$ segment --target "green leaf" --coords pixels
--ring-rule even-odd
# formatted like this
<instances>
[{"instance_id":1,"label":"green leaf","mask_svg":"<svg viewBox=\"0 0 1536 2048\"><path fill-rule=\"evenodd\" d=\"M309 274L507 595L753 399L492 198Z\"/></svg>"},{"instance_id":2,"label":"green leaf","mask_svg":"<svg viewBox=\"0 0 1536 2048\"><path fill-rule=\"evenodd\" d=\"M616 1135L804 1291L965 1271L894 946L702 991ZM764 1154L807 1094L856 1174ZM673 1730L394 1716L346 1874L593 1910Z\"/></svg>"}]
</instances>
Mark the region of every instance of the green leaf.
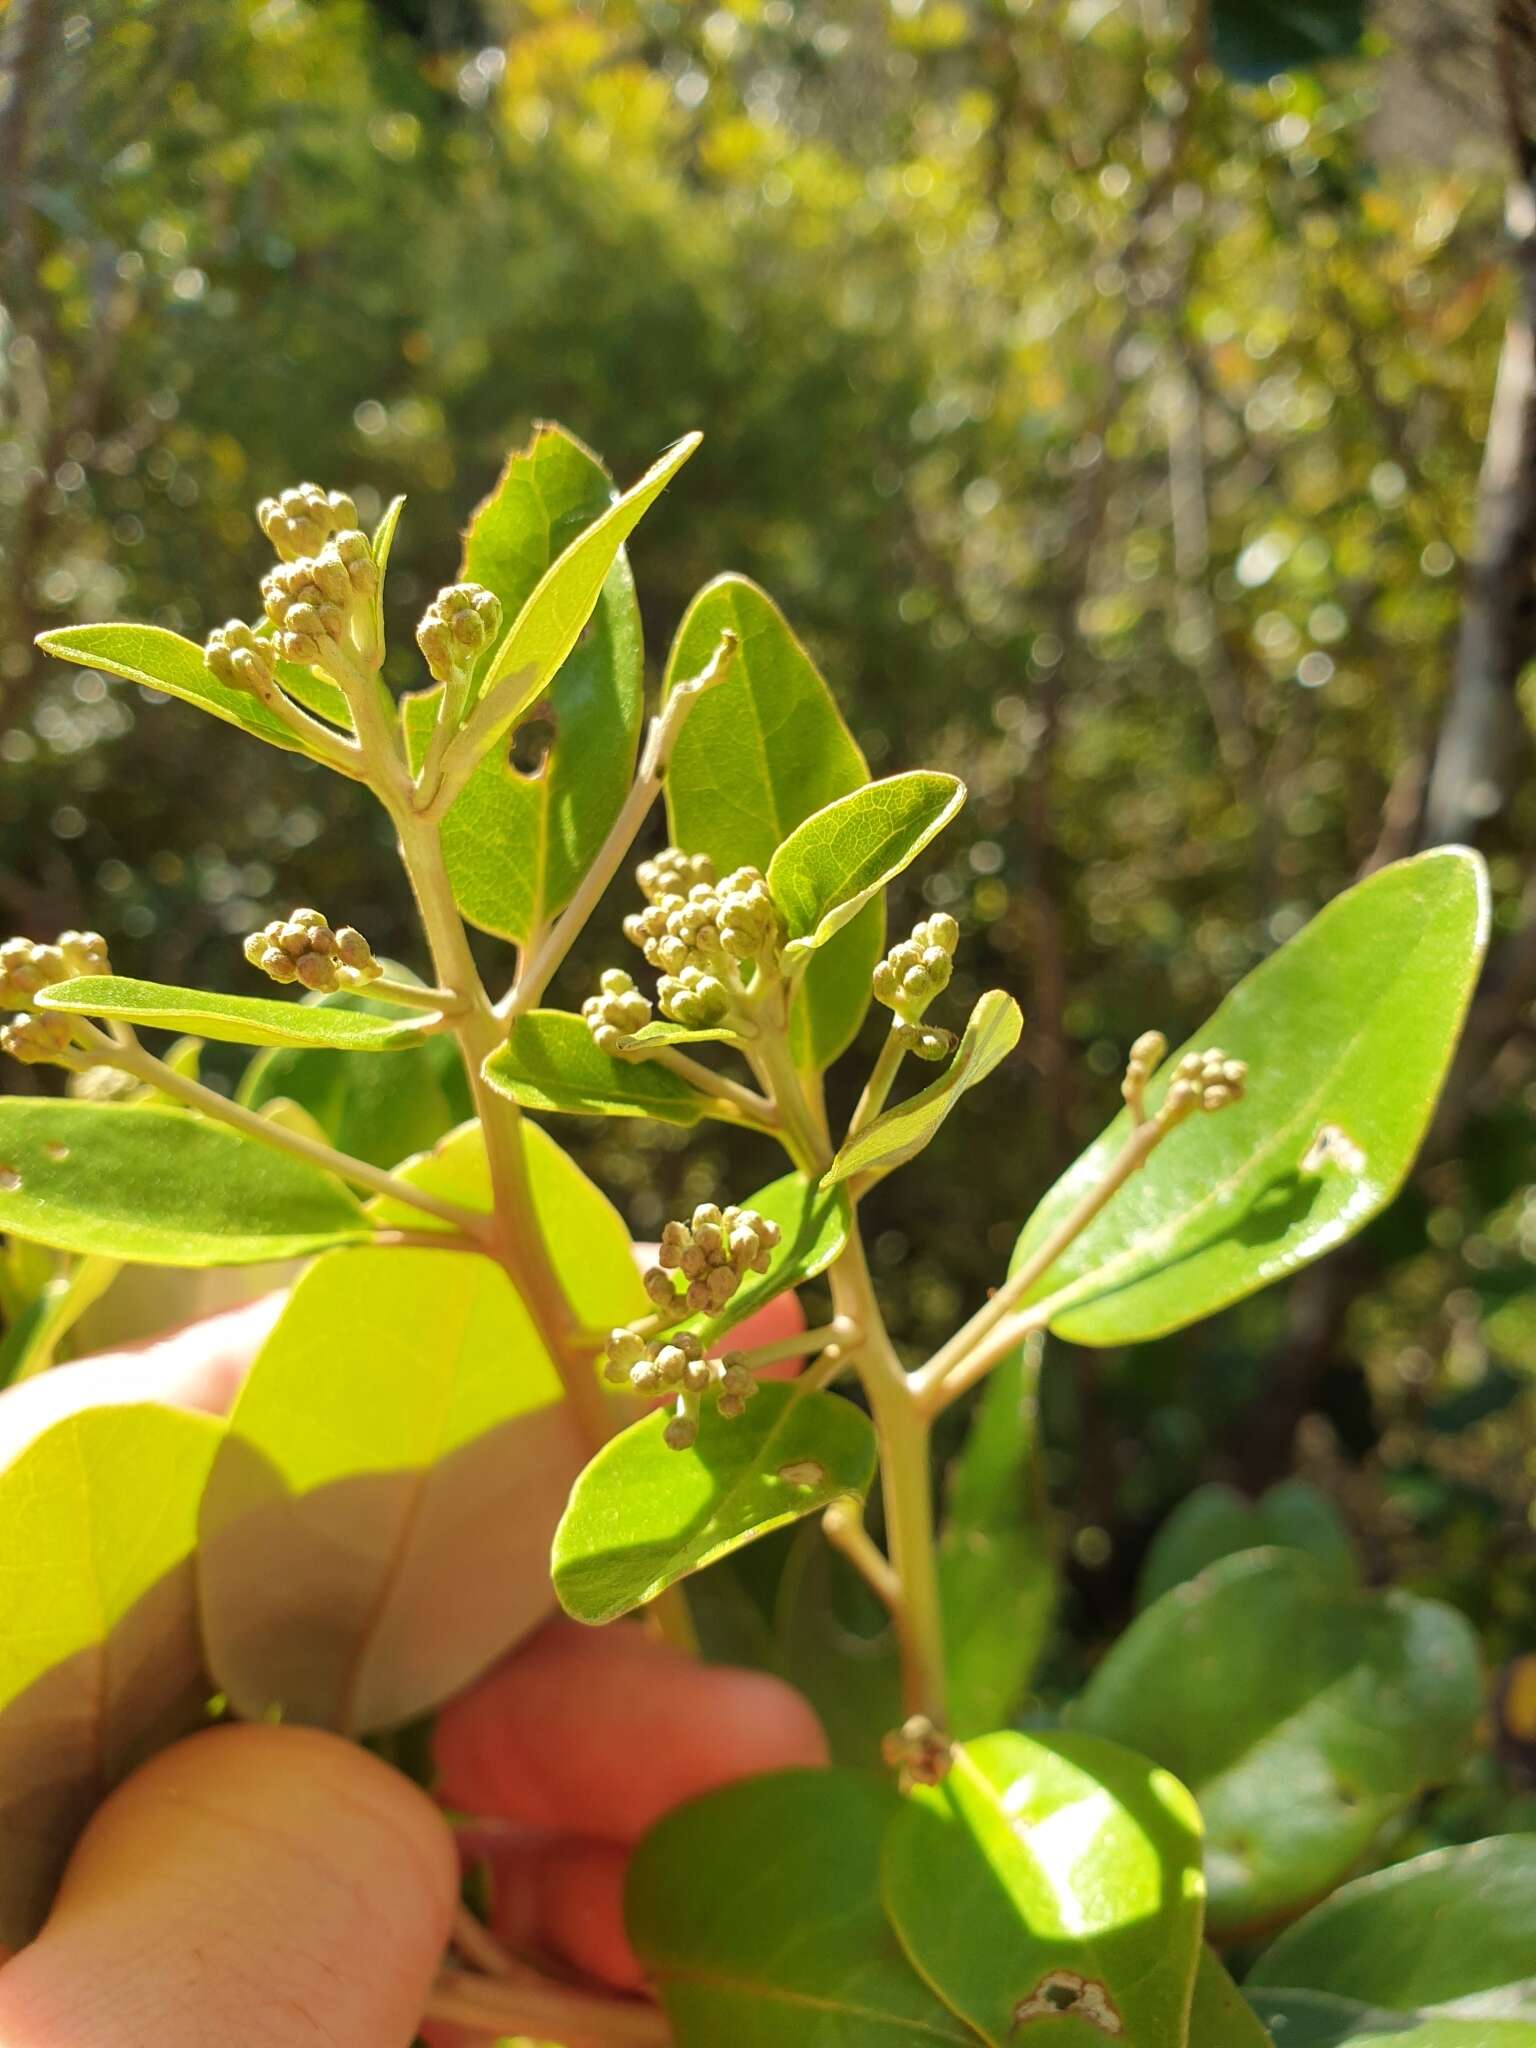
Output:
<instances>
[{"instance_id":1,"label":"green leaf","mask_svg":"<svg viewBox=\"0 0 1536 2048\"><path fill-rule=\"evenodd\" d=\"M1366 28L1364 0L1212 0L1211 17L1212 53L1217 63L1231 75L1244 82L1261 83L1280 73L1355 53Z\"/></svg>"},{"instance_id":2,"label":"green leaf","mask_svg":"<svg viewBox=\"0 0 1536 2048\"><path fill-rule=\"evenodd\" d=\"M945 1072L925 1089L883 1113L842 1146L823 1179L831 1186L863 1172L888 1173L913 1158L930 1142L964 1093L986 1078L1018 1043L1024 1019L1015 999L995 989L984 994L975 1005L960 1042Z\"/></svg>"},{"instance_id":3,"label":"green leaf","mask_svg":"<svg viewBox=\"0 0 1536 2048\"><path fill-rule=\"evenodd\" d=\"M555 1590L566 1611L584 1623L604 1623L643 1604L678 1580L773 1529L850 1495L862 1499L873 1477L876 1443L864 1412L839 1397L780 1383L763 1385L743 1416L727 1422L711 1401L702 1411L698 1441L691 1451L673 1452L662 1440L668 1417L659 1410L627 1429L596 1454L577 1481L556 1534L552 1556Z\"/></svg>"},{"instance_id":4,"label":"green leaf","mask_svg":"<svg viewBox=\"0 0 1536 2048\"><path fill-rule=\"evenodd\" d=\"M321 1259L303 1275L244 1383L206 1491L200 1526L200 1602L212 1672L238 1711L251 1719L270 1714L358 1734L426 1713L469 1681L536 1625L551 1608L546 1549L582 1451L553 1367L502 1268L478 1255L426 1249L373 1249Z\"/></svg>"},{"instance_id":5,"label":"green leaf","mask_svg":"<svg viewBox=\"0 0 1536 2048\"><path fill-rule=\"evenodd\" d=\"M676 1809L641 1843L631 1862L625 1902L630 1938L661 1998L680 2048L913 2048L964 2048L975 2039L930 1993L908 1966L878 1904L879 1845L898 1807L894 1793L872 1776L836 1770L777 1773L740 1782Z\"/></svg>"},{"instance_id":6,"label":"green leaf","mask_svg":"<svg viewBox=\"0 0 1536 2048\"><path fill-rule=\"evenodd\" d=\"M1079 1734L1028 1735L1009 1731L959 1745L942 1785L915 1788L887 1835L882 1861L883 1898L900 1938L918 1972L992 2048L1009 2048L1033 2036L1084 2046L1111 2037L1126 2048L1182 2048L1201 1942L1200 1820L1193 1799L1168 1773L1112 1744Z\"/></svg>"},{"instance_id":7,"label":"green leaf","mask_svg":"<svg viewBox=\"0 0 1536 2048\"><path fill-rule=\"evenodd\" d=\"M737 634L739 651L726 676L691 708L672 755L665 791L672 839L687 850L707 854L721 875L745 864L767 871L778 848L807 817L869 782L866 764L821 676L771 600L747 579L727 575L710 584L696 597L680 626L667 664L665 690L702 672L726 630ZM795 1019L799 1053L817 1067L830 1065L852 1040L871 1000L870 978L883 950L884 907L873 901L810 963L796 996Z\"/></svg>"},{"instance_id":8,"label":"green leaf","mask_svg":"<svg viewBox=\"0 0 1536 2048\"><path fill-rule=\"evenodd\" d=\"M952 775L926 771L902 774L863 786L805 819L776 849L766 875L770 889L785 918L788 940L784 958L790 963L823 946L900 873L956 814L965 800L965 785Z\"/></svg>"},{"instance_id":9,"label":"green leaf","mask_svg":"<svg viewBox=\"0 0 1536 2048\"><path fill-rule=\"evenodd\" d=\"M0 1552L10 1564L0 1630L0 1945L15 1948L36 1934L74 1839L106 1792L155 1749L200 1725L208 1692L199 1644L192 1567L197 1503L223 1427L211 1418L147 1403L89 1408L45 1431L0 1474Z\"/></svg>"},{"instance_id":10,"label":"green leaf","mask_svg":"<svg viewBox=\"0 0 1536 2048\"><path fill-rule=\"evenodd\" d=\"M1275 1987L1325 1993L1397 2010L1433 2009L1448 2018L1536 2020L1536 1834L1511 1834L1431 1852L1346 1884L1278 1938L1255 1962L1247 1980L1250 1989Z\"/></svg>"},{"instance_id":11,"label":"green leaf","mask_svg":"<svg viewBox=\"0 0 1536 2048\"><path fill-rule=\"evenodd\" d=\"M601 1190L543 1129L525 1119L519 1124L532 1207L552 1264L582 1327L600 1330L632 1321L650 1312L627 1224ZM426 1153L397 1167L398 1177L445 1200L488 1213L493 1205L491 1173L480 1123L470 1120ZM438 1228L433 1219L403 1203L382 1196L369 1205L376 1224L420 1230Z\"/></svg>"},{"instance_id":12,"label":"green leaf","mask_svg":"<svg viewBox=\"0 0 1536 2048\"><path fill-rule=\"evenodd\" d=\"M256 1046L315 1047L355 1052L391 1051L422 1043L421 1015L391 1007L382 1014L187 989L119 976L88 976L69 980L39 991L36 1006L75 1014L119 1019L138 1025Z\"/></svg>"},{"instance_id":13,"label":"green leaf","mask_svg":"<svg viewBox=\"0 0 1536 2048\"><path fill-rule=\"evenodd\" d=\"M381 648L387 644L387 635L384 608L388 568L399 523L406 501L404 495L397 495L386 508L371 537L371 547L379 573L374 600L374 632L377 645Z\"/></svg>"},{"instance_id":14,"label":"green leaf","mask_svg":"<svg viewBox=\"0 0 1536 2048\"><path fill-rule=\"evenodd\" d=\"M0 1389L53 1366L58 1348L74 1326L111 1287L122 1269L119 1261L95 1256L56 1262L57 1267L38 1294L19 1315L9 1316L0 1350Z\"/></svg>"},{"instance_id":15,"label":"green leaf","mask_svg":"<svg viewBox=\"0 0 1536 2048\"><path fill-rule=\"evenodd\" d=\"M370 1228L359 1204L340 1183L320 1170L199 1117L157 1106L11 1097L0 1099L0 1230L64 1250L156 1265L193 1266L237 1265L293 1258L368 1237Z\"/></svg>"},{"instance_id":16,"label":"green leaf","mask_svg":"<svg viewBox=\"0 0 1536 2048\"><path fill-rule=\"evenodd\" d=\"M1297 1911L1338 1883L1369 1850L1386 1823L1454 1769L1472 1736L1483 1703L1476 1641L1465 1619L1448 1607L1399 1592L1380 1595L1344 1586L1299 1551L1263 1550L1231 1556L1146 1610L1103 1658L1073 1710L1074 1723L1144 1751L1186 1781L1202 1804L1208 1839L1209 1925L1222 1938Z\"/></svg>"},{"instance_id":17,"label":"green leaf","mask_svg":"<svg viewBox=\"0 0 1536 2048\"><path fill-rule=\"evenodd\" d=\"M1477 855L1453 847L1388 866L1332 901L1305 929L1244 980L1185 1049L1217 1045L1250 1065L1245 1099L1177 1128L1031 1290L1030 1300L1065 1292L1050 1327L1073 1342L1102 1345L1141 1341L1181 1327L1293 1271L1348 1238L1392 1199L1418 1150L1459 1032L1486 942L1488 911L1486 873ZM1017 1266L1105 1175L1129 1131L1129 1116L1121 1116L1056 1184L1024 1229L1014 1261ZM1174 1054L1149 1092L1155 1108L1173 1070Z\"/></svg>"},{"instance_id":18,"label":"green leaf","mask_svg":"<svg viewBox=\"0 0 1536 2048\"><path fill-rule=\"evenodd\" d=\"M478 692L480 700L503 679L520 673L525 684L487 741L488 746L529 709L564 664L593 611L620 548L663 489L699 446L702 436L693 432L672 445L631 489L617 498L561 552L539 579L496 648Z\"/></svg>"},{"instance_id":19,"label":"green leaf","mask_svg":"<svg viewBox=\"0 0 1536 2048\"><path fill-rule=\"evenodd\" d=\"M1202 1948L1197 1969L1189 2025L1189 2048L1278 2048L1259 2018L1233 1982L1220 1960L1208 1946Z\"/></svg>"},{"instance_id":20,"label":"green leaf","mask_svg":"<svg viewBox=\"0 0 1536 2048\"><path fill-rule=\"evenodd\" d=\"M944 1616L952 1731L963 1738L1007 1723L1020 1703L1047 1637L1056 1605L1056 1570L1038 1450L1037 1383L1038 1359L1019 1351L995 1370L974 1410L969 1432L949 1475L947 1509L939 1545L941 1603Z\"/></svg>"},{"instance_id":21,"label":"green leaf","mask_svg":"<svg viewBox=\"0 0 1536 2048\"><path fill-rule=\"evenodd\" d=\"M611 1116L642 1116L687 1127L706 1115L739 1122L732 1104L693 1088L686 1080L650 1060L616 1058L600 1050L580 1015L552 1010L532 1010L514 1022L507 1042L486 1060L483 1072L491 1086L524 1108L548 1112Z\"/></svg>"},{"instance_id":22,"label":"green leaf","mask_svg":"<svg viewBox=\"0 0 1536 2048\"><path fill-rule=\"evenodd\" d=\"M56 629L38 636L38 647L57 658L113 674L183 700L244 731L282 749L308 755L308 749L284 723L253 696L218 682L206 668L202 647L165 628L134 624L101 624Z\"/></svg>"},{"instance_id":23,"label":"green leaf","mask_svg":"<svg viewBox=\"0 0 1536 2048\"><path fill-rule=\"evenodd\" d=\"M1138 1583L1137 1606L1142 1609L1226 1556L1265 1546L1299 1549L1310 1554L1329 1575L1345 1585L1357 1582L1359 1574L1349 1534L1331 1500L1304 1481L1286 1481L1271 1488L1257 1501L1248 1500L1233 1487L1220 1483L1206 1484L1187 1496L1161 1526L1147 1554Z\"/></svg>"},{"instance_id":24,"label":"green leaf","mask_svg":"<svg viewBox=\"0 0 1536 2048\"><path fill-rule=\"evenodd\" d=\"M443 850L457 904L471 923L522 945L567 904L622 806L634 771L643 706L643 640L633 581L622 550L609 568L588 632L579 639L548 686L549 746L537 768L527 772L511 765L501 747L485 756L441 822ZM530 446L511 455L496 486L469 522L460 576L493 590L512 620L568 541L602 515L614 499L610 479L595 457L558 426L538 427ZM437 715L441 687L405 699L401 711L413 767L421 764Z\"/></svg>"},{"instance_id":25,"label":"green leaf","mask_svg":"<svg viewBox=\"0 0 1536 2048\"><path fill-rule=\"evenodd\" d=\"M260 1110L279 1099L296 1103L313 1118L333 1147L385 1169L403 1158L427 1150L450 1129L469 1118L472 1108L468 1079L453 1038L441 1033L384 1061L355 1061L339 1050L275 1049L259 1054L246 1068L236 1095L242 1105ZM304 1003L305 1011L346 1012L398 1022L399 1012L353 992L341 992Z\"/></svg>"},{"instance_id":26,"label":"green leaf","mask_svg":"<svg viewBox=\"0 0 1536 2048\"><path fill-rule=\"evenodd\" d=\"M677 1326L697 1332L708 1350L730 1330L782 1293L824 1272L845 1246L852 1226L852 1210L843 1191L825 1189L792 1171L755 1192L741 1204L780 1226L780 1243L772 1250L767 1273L747 1272L725 1308L717 1314L694 1314L683 1318Z\"/></svg>"},{"instance_id":27,"label":"green leaf","mask_svg":"<svg viewBox=\"0 0 1536 2048\"><path fill-rule=\"evenodd\" d=\"M1286 2048L1536 2048L1536 2025L1527 2022L1480 2019L1467 2020L1429 2014L1391 2012L1339 1997L1304 1991L1255 1989L1252 1999L1262 2021L1273 2030L1274 2041Z\"/></svg>"},{"instance_id":28,"label":"green leaf","mask_svg":"<svg viewBox=\"0 0 1536 2048\"><path fill-rule=\"evenodd\" d=\"M626 1050L657 1046L680 1046L713 1042L740 1045L746 1042L741 1033L727 1025L698 1028L690 1028L657 1018L621 1042Z\"/></svg>"},{"instance_id":29,"label":"green leaf","mask_svg":"<svg viewBox=\"0 0 1536 2048\"><path fill-rule=\"evenodd\" d=\"M778 1585L773 1622L773 1667L811 1703L823 1725L833 1762L871 1771L882 1769L881 1739L904 1720L899 1649L890 1615L852 1565L828 1542L820 1526L812 1522L796 1533Z\"/></svg>"}]
</instances>

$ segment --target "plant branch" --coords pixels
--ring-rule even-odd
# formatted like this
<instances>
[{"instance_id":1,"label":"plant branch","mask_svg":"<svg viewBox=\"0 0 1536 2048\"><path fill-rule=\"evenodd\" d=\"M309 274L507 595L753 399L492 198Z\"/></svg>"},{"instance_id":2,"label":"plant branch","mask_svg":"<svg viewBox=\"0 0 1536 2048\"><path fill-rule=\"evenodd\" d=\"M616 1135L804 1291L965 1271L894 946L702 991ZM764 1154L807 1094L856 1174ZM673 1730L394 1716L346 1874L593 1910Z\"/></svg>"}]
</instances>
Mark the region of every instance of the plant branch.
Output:
<instances>
[{"instance_id":1,"label":"plant branch","mask_svg":"<svg viewBox=\"0 0 1536 2048\"><path fill-rule=\"evenodd\" d=\"M393 1003L416 1010L440 1013L446 1022L451 1015L464 1007L463 999L453 991L401 981L385 976L363 985L358 992L374 999Z\"/></svg>"},{"instance_id":2,"label":"plant branch","mask_svg":"<svg viewBox=\"0 0 1536 2048\"><path fill-rule=\"evenodd\" d=\"M890 1613L899 1630L903 1625L905 1603L900 1581L889 1561L865 1529L861 1504L854 1500L840 1500L832 1504L822 1516L822 1526L827 1539L860 1573Z\"/></svg>"},{"instance_id":3,"label":"plant branch","mask_svg":"<svg viewBox=\"0 0 1536 2048\"><path fill-rule=\"evenodd\" d=\"M700 1091L732 1105L746 1120L766 1129L772 1129L778 1121L774 1104L767 1098L718 1073L671 1047L659 1046L645 1050L644 1058L668 1069Z\"/></svg>"},{"instance_id":4,"label":"plant branch","mask_svg":"<svg viewBox=\"0 0 1536 2048\"><path fill-rule=\"evenodd\" d=\"M885 1105L908 1047L908 1038L900 1019L893 1017L891 1026L848 1125L847 1139L851 1140L880 1114Z\"/></svg>"}]
</instances>

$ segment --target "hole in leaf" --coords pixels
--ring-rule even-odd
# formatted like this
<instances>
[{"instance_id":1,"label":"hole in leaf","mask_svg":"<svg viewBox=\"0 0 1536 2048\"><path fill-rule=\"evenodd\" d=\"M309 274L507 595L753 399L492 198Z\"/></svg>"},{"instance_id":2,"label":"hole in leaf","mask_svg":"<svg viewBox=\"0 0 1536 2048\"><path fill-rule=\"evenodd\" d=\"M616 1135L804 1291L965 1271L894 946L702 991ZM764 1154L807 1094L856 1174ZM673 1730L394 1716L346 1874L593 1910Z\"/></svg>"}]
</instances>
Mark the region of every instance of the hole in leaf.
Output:
<instances>
[{"instance_id":1,"label":"hole in leaf","mask_svg":"<svg viewBox=\"0 0 1536 2048\"><path fill-rule=\"evenodd\" d=\"M506 759L510 771L526 779L534 779L543 774L547 766L550 753L558 736L558 720L553 708L546 700L535 706L511 736Z\"/></svg>"},{"instance_id":2,"label":"hole in leaf","mask_svg":"<svg viewBox=\"0 0 1536 2048\"><path fill-rule=\"evenodd\" d=\"M822 1483L825 1478L825 1467L813 1460L804 1460L787 1464L779 1469L778 1476L781 1481L789 1485L801 1487L813 1487Z\"/></svg>"},{"instance_id":3,"label":"hole in leaf","mask_svg":"<svg viewBox=\"0 0 1536 2048\"><path fill-rule=\"evenodd\" d=\"M19 1189L22 1183L21 1175L14 1167L8 1165L0 1165L0 1191L9 1192Z\"/></svg>"},{"instance_id":4,"label":"hole in leaf","mask_svg":"<svg viewBox=\"0 0 1536 2048\"><path fill-rule=\"evenodd\" d=\"M1096 2027L1108 2037L1117 2037L1123 2032L1123 2022L1104 1984L1097 1980L1089 1980L1067 1970L1055 1970L1044 1976L1029 1995L1016 2006L1013 2016L1014 2033L1037 2020L1048 2020L1070 2014Z\"/></svg>"},{"instance_id":5,"label":"hole in leaf","mask_svg":"<svg viewBox=\"0 0 1536 2048\"><path fill-rule=\"evenodd\" d=\"M46 1142L42 1148L46 1158L54 1162L62 1162L68 1159L70 1155L69 1146L59 1141L55 1140Z\"/></svg>"}]
</instances>

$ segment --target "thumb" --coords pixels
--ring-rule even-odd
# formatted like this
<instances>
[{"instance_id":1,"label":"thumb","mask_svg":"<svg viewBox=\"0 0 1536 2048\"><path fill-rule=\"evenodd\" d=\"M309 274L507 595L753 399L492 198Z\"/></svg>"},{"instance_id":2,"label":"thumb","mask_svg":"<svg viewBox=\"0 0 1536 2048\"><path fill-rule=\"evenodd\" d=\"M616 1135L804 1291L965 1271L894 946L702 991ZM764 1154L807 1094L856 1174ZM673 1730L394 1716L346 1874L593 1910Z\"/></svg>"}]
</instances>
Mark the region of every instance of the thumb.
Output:
<instances>
[{"instance_id":1,"label":"thumb","mask_svg":"<svg viewBox=\"0 0 1536 2048\"><path fill-rule=\"evenodd\" d=\"M39 1938L0 1971L0 2048L310 2048L409 2048L446 1939L459 1881L451 1839L440 1816L420 1791L376 1759L337 1738L301 1729L252 1726L213 1729L173 1746L136 1773L96 1813L74 1853L53 1911Z\"/></svg>"}]
</instances>

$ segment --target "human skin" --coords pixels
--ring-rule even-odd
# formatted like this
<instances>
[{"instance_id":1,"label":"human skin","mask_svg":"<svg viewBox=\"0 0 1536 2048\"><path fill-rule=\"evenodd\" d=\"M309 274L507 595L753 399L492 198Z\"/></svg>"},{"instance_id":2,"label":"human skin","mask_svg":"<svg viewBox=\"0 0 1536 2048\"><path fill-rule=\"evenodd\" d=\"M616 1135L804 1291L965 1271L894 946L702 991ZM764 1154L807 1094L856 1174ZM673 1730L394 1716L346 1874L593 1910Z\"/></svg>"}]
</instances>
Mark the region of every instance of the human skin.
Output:
<instances>
[{"instance_id":1,"label":"human skin","mask_svg":"<svg viewBox=\"0 0 1536 2048\"><path fill-rule=\"evenodd\" d=\"M99 1809L76 1848L42 1934L0 1968L0 2048L409 2048L444 1947L460 1884L459 1847L435 1799L364 1750L328 1734L293 1727L221 1725L171 1746L134 1774ZM555 1619L439 1715L434 1741L437 1797L477 1819L474 1846L492 1865L495 1931L517 1947L543 1949L602 1985L637 1993L643 1981L624 1934L621 1901L627 1854L643 1832L673 1805L739 1776L826 1760L822 1730L802 1698L766 1674L701 1665L629 1622L594 1631ZM151 1399L223 1413L281 1303L270 1297L143 1348L61 1367L0 1395L0 1467L54 1421L100 1403ZM737 1333L736 1342L772 1342L802 1326L797 1304L784 1298ZM434 2048L467 2038L434 2029Z\"/></svg>"}]
</instances>

